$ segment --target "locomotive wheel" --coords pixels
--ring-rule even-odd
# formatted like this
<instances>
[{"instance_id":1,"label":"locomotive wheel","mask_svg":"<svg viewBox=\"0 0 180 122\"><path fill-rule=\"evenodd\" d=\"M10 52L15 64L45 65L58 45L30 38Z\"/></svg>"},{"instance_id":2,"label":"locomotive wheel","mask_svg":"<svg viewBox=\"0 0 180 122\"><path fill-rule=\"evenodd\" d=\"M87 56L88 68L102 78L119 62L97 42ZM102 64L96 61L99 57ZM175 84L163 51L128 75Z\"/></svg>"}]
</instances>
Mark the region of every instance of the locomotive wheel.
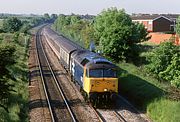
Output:
<instances>
[{"instance_id":1,"label":"locomotive wheel","mask_svg":"<svg viewBox=\"0 0 180 122\"><path fill-rule=\"evenodd\" d=\"M96 102L94 100L90 99L90 104L94 107L96 108Z\"/></svg>"},{"instance_id":2,"label":"locomotive wheel","mask_svg":"<svg viewBox=\"0 0 180 122\"><path fill-rule=\"evenodd\" d=\"M83 90L81 92L85 100L85 102L90 102L88 100L88 96L86 92Z\"/></svg>"}]
</instances>

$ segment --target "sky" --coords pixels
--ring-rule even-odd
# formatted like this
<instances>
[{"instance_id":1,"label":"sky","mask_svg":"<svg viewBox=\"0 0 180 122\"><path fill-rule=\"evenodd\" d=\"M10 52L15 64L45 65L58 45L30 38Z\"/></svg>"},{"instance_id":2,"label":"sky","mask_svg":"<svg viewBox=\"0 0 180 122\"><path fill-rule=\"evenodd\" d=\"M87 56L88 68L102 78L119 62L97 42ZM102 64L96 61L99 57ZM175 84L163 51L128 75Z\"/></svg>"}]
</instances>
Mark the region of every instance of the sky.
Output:
<instances>
[{"instance_id":1,"label":"sky","mask_svg":"<svg viewBox=\"0 0 180 122\"><path fill-rule=\"evenodd\" d=\"M125 9L126 12L130 14L135 13L151 13L149 14L156 13L163 13L168 14L166 13L173 14L180 14L180 0L0 0L0 13L24 14L42 14L46 13L53 14L51 13L60 14L73 14L71 13L78 14L87 14L96 15L100 13L103 9L106 9L112 7L116 7L119 9Z\"/></svg>"}]
</instances>

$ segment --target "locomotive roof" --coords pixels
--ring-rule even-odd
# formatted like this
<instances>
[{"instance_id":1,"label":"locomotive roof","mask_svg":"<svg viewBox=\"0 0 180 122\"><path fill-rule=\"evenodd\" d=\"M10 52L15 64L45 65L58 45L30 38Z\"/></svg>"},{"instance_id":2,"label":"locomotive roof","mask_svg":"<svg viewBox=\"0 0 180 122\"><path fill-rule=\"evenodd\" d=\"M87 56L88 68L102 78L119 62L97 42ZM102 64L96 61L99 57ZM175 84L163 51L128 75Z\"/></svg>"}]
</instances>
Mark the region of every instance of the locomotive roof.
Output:
<instances>
[{"instance_id":1,"label":"locomotive roof","mask_svg":"<svg viewBox=\"0 0 180 122\"><path fill-rule=\"evenodd\" d=\"M103 69L101 68L106 69L117 69L117 66L113 64L103 64L101 61L101 64L91 63L87 63L86 68L89 69Z\"/></svg>"},{"instance_id":2,"label":"locomotive roof","mask_svg":"<svg viewBox=\"0 0 180 122\"><path fill-rule=\"evenodd\" d=\"M72 56L77 62L81 63L84 59L85 56L89 53L91 52L87 50L82 50L80 49L76 51L72 54Z\"/></svg>"},{"instance_id":3,"label":"locomotive roof","mask_svg":"<svg viewBox=\"0 0 180 122\"><path fill-rule=\"evenodd\" d=\"M103 57L96 53L91 52L88 50L79 50L75 51L72 55L72 56L77 62L83 66L86 66L88 68L95 68L102 67L102 65L107 68L109 67L110 69L110 67L113 68L113 67L115 68L116 66L114 64Z\"/></svg>"}]
</instances>

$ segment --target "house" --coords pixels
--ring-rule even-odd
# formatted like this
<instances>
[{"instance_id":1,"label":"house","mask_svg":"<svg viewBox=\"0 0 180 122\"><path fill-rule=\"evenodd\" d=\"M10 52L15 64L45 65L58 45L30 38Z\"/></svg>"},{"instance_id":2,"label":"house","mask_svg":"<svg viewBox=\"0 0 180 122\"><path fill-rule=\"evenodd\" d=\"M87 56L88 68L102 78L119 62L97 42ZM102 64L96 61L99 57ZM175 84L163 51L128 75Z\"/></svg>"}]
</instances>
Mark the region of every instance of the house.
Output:
<instances>
[{"instance_id":1,"label":"house","mask_svg":"<svg viewBox=\"0 0 180 122\"><path fill-rule=\"evenodd\" d=\"M179 15L177 14L150 14L152 15L148 14L133 14L131 17L133 22L138 22L143 24L148 31L149 32L173 32L175 30L176 20L177 19Z\"/></svg>"}]
</instances>

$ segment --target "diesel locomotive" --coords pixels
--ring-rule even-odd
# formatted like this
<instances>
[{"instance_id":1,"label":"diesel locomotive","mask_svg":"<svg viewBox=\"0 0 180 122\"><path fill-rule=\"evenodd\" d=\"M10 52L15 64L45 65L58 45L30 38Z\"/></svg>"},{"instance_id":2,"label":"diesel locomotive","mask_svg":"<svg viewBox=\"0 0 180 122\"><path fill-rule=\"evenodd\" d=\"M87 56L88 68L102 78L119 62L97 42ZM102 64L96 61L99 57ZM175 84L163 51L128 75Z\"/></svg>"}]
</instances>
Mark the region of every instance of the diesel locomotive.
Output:
<instances>
[{"instance_id":1,"label":"diesel locomotive","mask_svg":"<svg viewBox=\"0 0 180 122\"><path fill-rule=\"evenodd\" d=\"M59 61L69 73L73 81L80 86L81 90L83 93L86 99L87 100L94 104L95 103L107 102L111 101L118 92L118 85L117 70L117 66L103 57L98 54L85 49L68 39L62 35L59 35L48 26L44 27L44 28L42 32L48 44L51 48L57 57L58 57Z\"/></svg>"}]
</instances>

